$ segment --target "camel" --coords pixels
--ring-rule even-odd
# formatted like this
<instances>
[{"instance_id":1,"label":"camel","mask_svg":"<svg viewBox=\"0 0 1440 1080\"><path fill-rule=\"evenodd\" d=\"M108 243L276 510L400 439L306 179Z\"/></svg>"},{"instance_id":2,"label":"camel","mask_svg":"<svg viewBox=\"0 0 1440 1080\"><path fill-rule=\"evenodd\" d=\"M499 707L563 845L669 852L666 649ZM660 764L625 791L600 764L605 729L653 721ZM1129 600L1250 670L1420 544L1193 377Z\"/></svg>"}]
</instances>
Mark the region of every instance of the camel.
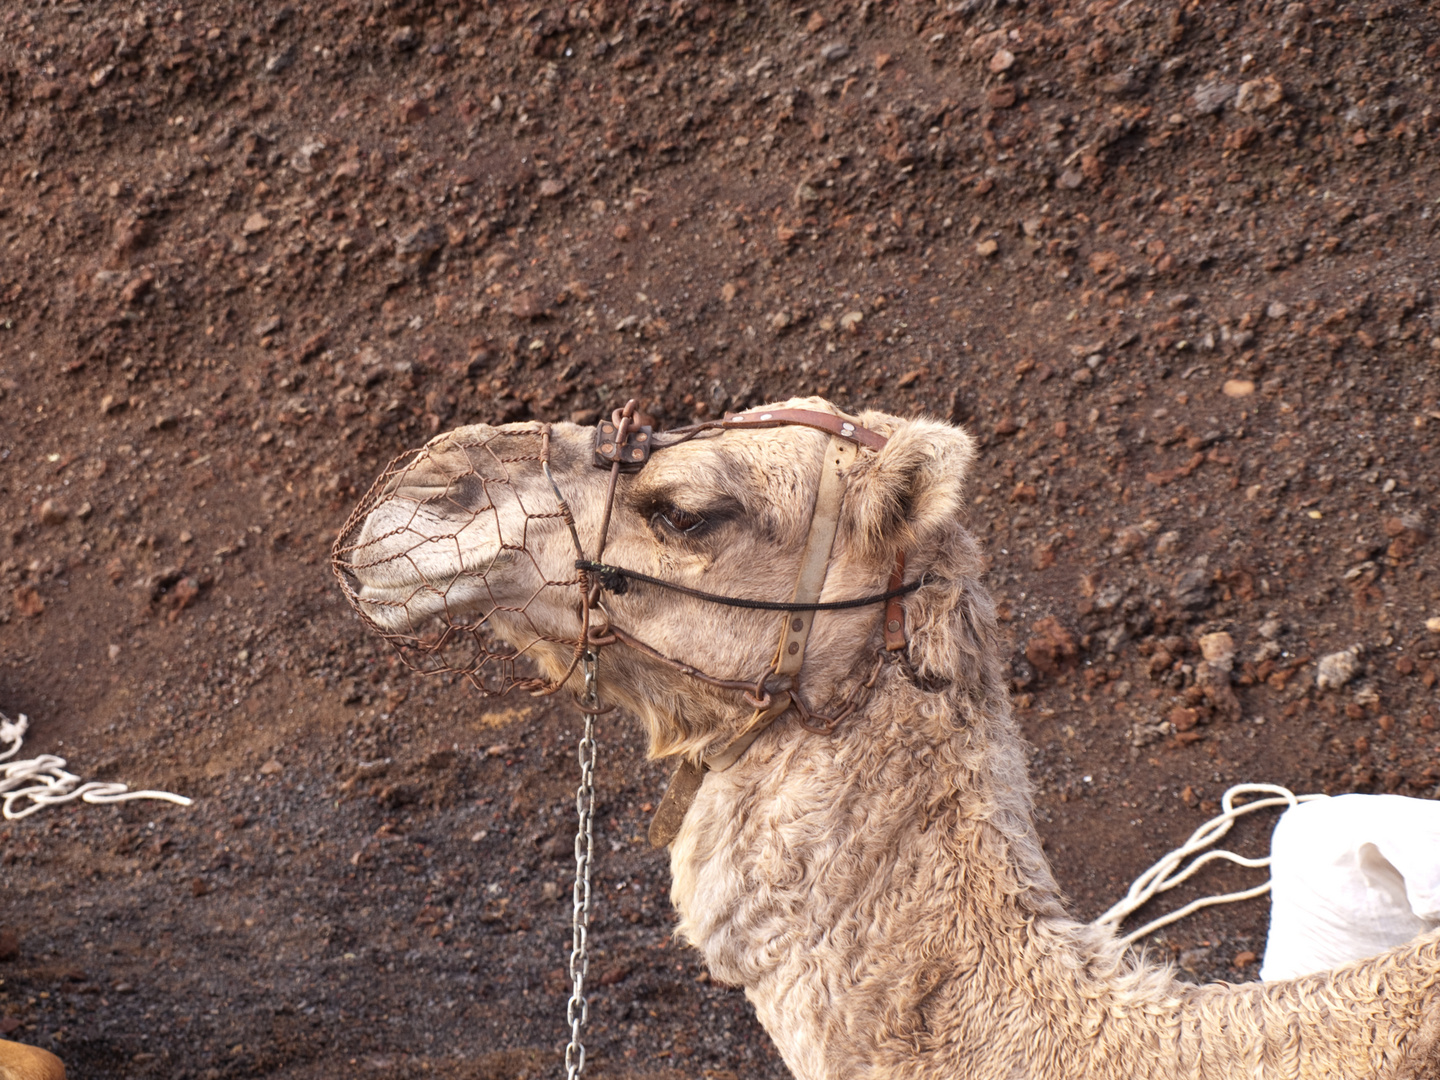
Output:
<instances>
[{"instance_id":1,"label":"camel","mask_svg":"<svg viewBox=\"0 0 1440 1080\"><path fill-rule=\"evenodd\" d=\"M852 420L885 438L882 449L861 448L849 464L821 600L885 593L899 549L907 559L903 648L887 653L877 605L816 613L794 690L813 715L808 726L796 707L773 719L733 763L705 772L668 848L679 934L699 951L715 979L742 987L797 1080L1165 1078L1400 1078L1440 1076L1440 932L1336 970L1284 982L1194 985L1066 912L1034 827L1025 753L1010 707L994 607L981 582L982 551L963 523L974 442L960 427L864 411ZM607 513L607 472L593 467L594 429L524 424L463 428L436 438L413 469L392 477L356 523L361 545L404 558L352 559L345 569L377 627L399 633L428 618L481 619L534 658L551 679L577 684L573 645L586 618L583 588L545 585L575 580L576 545L592 545ZM832 438L805 425L707 431L655 451L644 467L617 477L604 563L711 594L786 601L794 588ZM650 649L609 644L599 652L599 696L637 716L651 756L700 763L749 732L758 710L733 690L772 664L777 617L615 575L595 591L600 632L622 627ZM507 493L475 515L477 452L499 433L535 443L534 467L507 466ZM537 459L547 438L549 467L574 519L573 539L561 515L528 517L556 500ZM765 407L835 413L830 403L807 397ZM721 687L696 679L664 658L733 682ZM816 733L813 716L845 712L849 715Z\"/></svg>"}]
</instances>

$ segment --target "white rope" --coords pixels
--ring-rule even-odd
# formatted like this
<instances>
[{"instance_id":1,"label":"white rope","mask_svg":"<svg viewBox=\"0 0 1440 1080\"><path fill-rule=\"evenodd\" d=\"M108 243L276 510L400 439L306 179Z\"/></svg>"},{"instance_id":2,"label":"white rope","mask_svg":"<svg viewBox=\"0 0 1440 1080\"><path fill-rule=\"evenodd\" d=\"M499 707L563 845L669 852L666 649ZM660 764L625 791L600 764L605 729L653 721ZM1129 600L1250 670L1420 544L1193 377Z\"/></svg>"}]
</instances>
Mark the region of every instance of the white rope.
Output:
<instances>
[{"instance_id":1,"label":"white rope","mask_svg":"<svg viewBox=\"0 0 1440 1080\"><path fill-rule=\"evenodd\" d=\"M1271 857L1252 859L1222 849L1207 852L1181 869L1185 859L1217 842L1227 834L1237 818L1261 809L1282 805L1293 807L1301 803L1327 798L1324 794L1296 795L1284 786L1267 784L1241 784L1230 787L1222 797L1222 813L1197 828L1182 846L1166 855L1139 876L1122 899L1091 924L1116 929L1127 916L1142 906L1158 893L1167 891L1184 882L1208 862L1221 859L1249 868L1268 867ZM1258 897L1270 890L1269 880L1262 884L1242 891L1200 898L1150 922L1120 939L1122 944L1127 945L1204 907ZM1273 796L1234 806L1235 796L1249 793L1267 793Z\"/></svg>"},{"instance_id":2,"label":"white rope","mask_svg":"<svg viewBox=\"0 0 1440 1080\"><path fill-rule=\"evenodd\" d=\"M192 805L189 798L163 791L129 791L127 784L115 782L81 782L81 778L65 770L66 759L53 755L43 755L30 759L10 761L19 751L29 724L28 716L21 714L14 722L0 712L0 744L11 743L9 749L0 752L0 762L9 762L0 768L0 798L3 802L3 817L7 820L19 820L48 806L79 799L91 804L108 804L140 799L158 799L184 806ZM29 800L32 805L14 808L24 800Z\"/></svg>"}]
</instances>

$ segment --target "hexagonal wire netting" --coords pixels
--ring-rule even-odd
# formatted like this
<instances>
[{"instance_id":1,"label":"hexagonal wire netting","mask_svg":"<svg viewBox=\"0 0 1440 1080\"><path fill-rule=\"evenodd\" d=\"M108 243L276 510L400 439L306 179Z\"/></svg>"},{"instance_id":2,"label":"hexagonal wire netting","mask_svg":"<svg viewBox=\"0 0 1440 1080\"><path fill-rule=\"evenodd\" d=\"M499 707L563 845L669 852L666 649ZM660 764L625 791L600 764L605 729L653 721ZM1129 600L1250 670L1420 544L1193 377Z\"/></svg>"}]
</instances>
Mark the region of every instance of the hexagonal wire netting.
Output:
<instances>
[{"instance_id":1,"label":"hexagonal wire netting","mask_svg":"<svg viewBox=\"0 0 1440 1080\"><path fill-rule=\"evenodd\" d=\"M517 688L534 693L552 692L560 684L526 672L519 661L539 641L573 648L572 669L582 650L581 640L547 635L527 611L546 589L576 589L577 612L584 618L583 579L578 569L564 579L549 579L529 546L534 523L552 521L573 527L568 510L546 483L527 483L524 495L516 481L522 469L542 473L549 456L550 425L537 423L521 430L486 429L472 436L462 429L394 459L361 500L332 547L332 567L350 604L372 629L389 641L412 671L462 675L484 696L499 696ZM512 556L529 560L540 583L521 603L504 602L489 578L497 564ZM520 647L507 644L495 637L490 624L497 614L523 627L532 638ZM489 554L478 564L466 545L483 541ZM378 583L384 588L366 595L363 586Z\"/></svg>"}]
</instances>

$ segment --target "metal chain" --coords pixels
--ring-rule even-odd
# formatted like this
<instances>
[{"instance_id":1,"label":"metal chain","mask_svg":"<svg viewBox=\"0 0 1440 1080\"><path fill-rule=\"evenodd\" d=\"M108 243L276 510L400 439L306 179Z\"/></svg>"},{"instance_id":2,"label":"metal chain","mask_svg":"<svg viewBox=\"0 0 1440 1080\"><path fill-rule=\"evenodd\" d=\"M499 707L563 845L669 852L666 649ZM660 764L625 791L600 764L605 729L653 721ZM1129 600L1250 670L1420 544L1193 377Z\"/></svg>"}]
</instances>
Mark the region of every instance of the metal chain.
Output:
<instances>
[{"instance_id":1,"label":"metal chain","mask_svg":"<svg viewBox=\"0 0 1440 1080\"><path fill-rule=\"evenodd\" d=\"M567 1080L578 1080L585 1066L585 1050L581 1040L581 1028L588 1019L588 1003L584 996L584 982L588 968L588 932L591 904L591 872L593 855L594 769L596 747L594 737L595 712L598 708L597 671L597 653L586 649L581 661L584 683L582 700L584 720L583 735L577 747L581 776L576 798L578 824L575 842L576 871L573 889L572 942L570 969L573 987L566 1014L572 1036L564 1054Z\"/></svg>"}]
</instances>

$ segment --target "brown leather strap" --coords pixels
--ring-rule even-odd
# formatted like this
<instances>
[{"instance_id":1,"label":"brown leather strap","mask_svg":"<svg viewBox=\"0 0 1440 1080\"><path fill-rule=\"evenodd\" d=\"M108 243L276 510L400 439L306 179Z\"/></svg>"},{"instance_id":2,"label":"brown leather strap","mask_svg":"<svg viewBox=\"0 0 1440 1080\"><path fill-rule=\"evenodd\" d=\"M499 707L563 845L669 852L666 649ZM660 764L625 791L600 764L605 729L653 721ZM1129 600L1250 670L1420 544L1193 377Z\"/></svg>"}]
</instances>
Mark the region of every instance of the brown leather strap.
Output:
<instances>
[{"instance_id":1,"label":"brown leather strap","mask_svg":"<svg viewBox=\"0 0 1440 1080\"><path fill-rule=\"evenodd\" d=\"M719 426L724 429L768 428L795 425L812 427L854 442L869 449L880 451L888 441L886 437L861 426L854 420L844 416L812 410L794 409L766 409L726 416Z\"/></svg>"},{"instance_id":2,"label":"brown leather strap","mask_svg":"<svg viewBox=\"0 0 1440 1080\"><path fill-rule=\"evenodd\" d=\"M698 793L705 773L711 771L723 771L735 763L749 747L792 704L789 692L779 691L773 695L770 706L763 710L756 710L744 729L725 748L705 759L698 767L687 760L683 762L672 776L649 828L649 841L654 848L666 847L677 835L690 806Z\"/></svg>"},{"instance_id":3,"label":"brown leather strap","mask_svg":"<svg viewBox=\"0 0 1440 1080\"><path fill-rule=\"evenodd\" d=\"M697 766L688 760L683 760L673 775L649 827L649 842L653 848L666 847L678 833L688 810L700 788L704 773L703 767Z\"/></svg>"},{"instance_id":4,"label":"brown leather strap","mask_svg":"<svg viewBox=\"0 0 1440 1080\"><path fill-rule=\"evenodd\" d=\"M902 597L892 596L886 603L883 626L884 649L891 652L906 648L906 640ZM895 565L886 591L893 591L901 587L903 583L906 556L904 550L898 550Z\"/></svg>"}]
</instances>

